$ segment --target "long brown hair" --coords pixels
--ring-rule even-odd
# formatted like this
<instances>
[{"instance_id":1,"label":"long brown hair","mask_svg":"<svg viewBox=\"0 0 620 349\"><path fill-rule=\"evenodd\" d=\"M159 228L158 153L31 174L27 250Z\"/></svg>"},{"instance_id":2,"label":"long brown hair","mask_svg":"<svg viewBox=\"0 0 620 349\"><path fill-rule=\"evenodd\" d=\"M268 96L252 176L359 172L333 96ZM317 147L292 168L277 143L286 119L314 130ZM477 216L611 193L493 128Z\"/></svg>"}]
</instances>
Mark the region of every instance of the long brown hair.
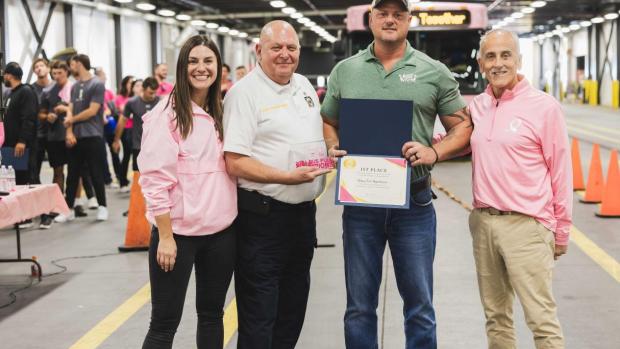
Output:
<instances>
[{"instance_id":1,"label":"long brown hair","mask_svg":"<svg viewBox=\"0 0 620 349\"><path fill-rule=\"evenodd\" d=\"M191 37L185 42L180 51L177 63L176 74L176 82L174 87L168 100L167 105L172 101L172 106L175 113L176 126L179 130L183 139L186 139L193 128L193 118L191 94L191 85L189 81L187 68L189 63L189 55L191 50L197 46L205 46L214 52L217 60L217 76L215 81L209 88L206 101L201 106L207 105L209 114L214 119L216 130L218 131L220 140L223 140L223 109L221 93L221 84L222 62L220 53L218 47L210 38L205 35L196 35Z\"/></svg>"}]
</instances>

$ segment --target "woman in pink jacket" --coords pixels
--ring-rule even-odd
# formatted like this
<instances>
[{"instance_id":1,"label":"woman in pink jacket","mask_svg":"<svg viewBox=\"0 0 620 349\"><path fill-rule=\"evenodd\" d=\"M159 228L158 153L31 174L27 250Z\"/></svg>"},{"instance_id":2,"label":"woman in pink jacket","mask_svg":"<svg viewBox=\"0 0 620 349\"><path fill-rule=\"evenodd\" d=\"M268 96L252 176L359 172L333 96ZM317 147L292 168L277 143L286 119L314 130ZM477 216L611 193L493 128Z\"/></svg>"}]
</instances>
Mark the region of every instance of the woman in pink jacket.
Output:
<instances>
[{"instance_id":1,"label":"woman in pink jacket","mask_svg":"<svg viewBox=\"0 0 620 349\"><path fill-rule=\"evenodd\" d=\"M222 147L222 108L220 87L222 63L217 46L207 36L197 35L190 38L181 49L178 59L176 74L177 82L170 96L165 98L148 113L143 116L143 135L138 162L141 174L140 183L147 205L147 217L153 225L149 255L152 307L150 327L142 348L171 348L173 339L181 318L187 287L193 266L196 274L196 307L198 316L197 345L198 349L223 347L223 311L226 293L231 280L235 258L235 232L231 226L237 214L236 182L226 173Z\"/></svg>"}]
</instances>

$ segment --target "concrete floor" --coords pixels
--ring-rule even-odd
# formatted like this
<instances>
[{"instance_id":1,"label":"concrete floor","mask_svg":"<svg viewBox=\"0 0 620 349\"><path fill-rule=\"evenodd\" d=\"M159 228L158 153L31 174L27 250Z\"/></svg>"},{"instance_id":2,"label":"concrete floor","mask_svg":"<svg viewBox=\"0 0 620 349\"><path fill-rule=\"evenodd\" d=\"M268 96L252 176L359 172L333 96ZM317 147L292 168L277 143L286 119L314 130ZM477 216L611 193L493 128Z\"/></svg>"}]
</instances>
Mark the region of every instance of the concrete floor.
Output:
<instances>
[{"instance_id":1,"label":"concrete floor","mask_svg":"<svg viewBox=\"0 0 620 349\"><path fill-rule=\"evenodd\" d=\"M114 254L95 258L73 259L57 262L69 269L64 273L44 278L43 282L18 293L16 303L0 311L0 348L32 349L45 348L69 348L103 319L133 295L148 282L146 253L116 254L116 249L123 241L126 221L121 213L126 209L128 195L108 190L111 220L104 223L94 223L94 210L90 216L65 225L56 224L49 230L27 230L22 235L24 256L37 255L46 275L60 270L50 262L64 257ZM437 250L435 265L435 304L437 313L439 348L484 348L486 344L483 315L478 295L466 210L436 189L439 197L434 203L438 217ZM568 254L557 261L554 279L554 288L568 348L587 349L620 349L620 284L572 242ZM341 224L342 207L333 205L333 185L321 200L317 214L319 244L335 244L334 248L320 248L316 252L312 268L312 287L305 325L297 347L303 349L344 348L342 319L346 301L342 255ZM383 341L382 349L403 348L402 304L396 288L388 250L385 270L386 280L381 289L379 338ZM587 206L574 201L574 225L616 261L620 260L620 220L604 220L593 216L596 206ZM151 305L147 303L117 329L107 329L112 333L98 348L139 348L148 326ZM582 125L568 130L572 135L583 129L620 140L620 120L617 113L604 108L566 106L567 119L585 123L581 118L598 120L592 126L610 129L608 133ZM436 181L465 202L471 202L471 181L470 162L440 163L433 172ZM30 283L28 264L0 264L0 305L8 302L8 292ZM175 341L175 348L195 348L194 286L191 280L184 316ZM533 348L533 343L529 331L525 326L520 306L516 304L517 329L520 348ZM9 258L14 256L14 233L0 229L0 257ZM592 144L581 142L583 167L586 175ZM608 147L617 146L604 139L589 139L585 140L599 142ZM602 155L604 167L609 159L609 152L604 149ZM226 348L235 348L237 339L234 335Z\"/></svg>"}]
</instances>

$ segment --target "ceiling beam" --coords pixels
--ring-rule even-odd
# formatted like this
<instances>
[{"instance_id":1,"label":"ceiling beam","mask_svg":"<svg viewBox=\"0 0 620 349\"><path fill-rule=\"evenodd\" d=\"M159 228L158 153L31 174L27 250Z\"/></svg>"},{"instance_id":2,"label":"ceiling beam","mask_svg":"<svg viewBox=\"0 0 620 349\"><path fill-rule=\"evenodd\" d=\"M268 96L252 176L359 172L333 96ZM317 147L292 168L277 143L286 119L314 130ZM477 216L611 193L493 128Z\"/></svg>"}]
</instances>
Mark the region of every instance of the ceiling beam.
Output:
<instances>
[{"instance_id":1,"label":"ceiling beam","mask_svg":"<svg viewBox=\"0 0 620 349\"><path fill-rule=\"evenodd\" d=\"M289 15L285 14L280 11L272 11L268 12L250 12L242 13L220 14L214 14L198 15L194 18L210 21L219 20L250 19L273 18L289 17ZM341 16L346 15L347 9L338 9L314 11L300 11L305 17L318 16Z\"/></svg>"}]
</instances>

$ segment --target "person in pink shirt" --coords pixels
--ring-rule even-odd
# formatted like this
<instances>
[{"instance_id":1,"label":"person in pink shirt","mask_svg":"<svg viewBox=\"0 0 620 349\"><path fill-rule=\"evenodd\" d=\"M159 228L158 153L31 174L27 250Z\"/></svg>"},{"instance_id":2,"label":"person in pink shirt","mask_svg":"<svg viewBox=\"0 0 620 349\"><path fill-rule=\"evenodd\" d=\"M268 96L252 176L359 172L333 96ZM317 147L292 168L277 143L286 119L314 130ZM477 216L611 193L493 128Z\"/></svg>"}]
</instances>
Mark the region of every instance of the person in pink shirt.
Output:
<instances>
[{"instance_id":1,"label":"person in pink shirt","mask_svg":"<svg viewBox=\"0 0 620 349\"><path fill-rule=\"evenodd\" d=\"M557 308L552 292L552 272L555 259L566 253L571 225L572 201L572 176L567 132L561 107L553 97L533 88L523 76L517 73L521 63L518 39L515 34L505 30L491 30L481 40L478 62L489 83L485 92L473 99L469 107L475 127L471 138L474 208L469 219L480 294L486 318L486 329L489 348L517 348L513 319L513 300L515 292L522 304L527 324L533 334L536 348L564 348L563 334L557 315Z\"/></svg>"},{"instance_id":2,"label":"person in pink shirt","mask_svg":"<svg viewBox=\"0 0 620 349\"><path fill-rule=\"evenodd\" d=\"M138 161L141 174L139 182L147 204L147 218L153 225L149 254L152 308L150 327L143 344L143 349L160 348L172 348L174 335L181 319L188 282L193 268L196 273L197 345L199 349L223 347L223 311L226 294L231 280L236 256L236 235L232 224L237 215L236 180L227 174L223 153L223 140L221 90L221 57L216 44L205 35L197 35L188 39L180 50L177 65L177 83L169 97L164 98L149 112L143 116L143 133Z\"/></svg>"},{"instance_id":3,"label":"person in pink shirt","mask_svg":"<svg viewBox=\"0 0 620 349\"><path fill-rule=\"evenodd\" d=\"M166 63L161 63L156 65L154 69L154 76L157 80L159 84L159 87L157 91L157 96L163 96L168 95L172 92L174 85L166 81L167 76L168 72L168 68Z\"/></svg>"}]
</instances>

